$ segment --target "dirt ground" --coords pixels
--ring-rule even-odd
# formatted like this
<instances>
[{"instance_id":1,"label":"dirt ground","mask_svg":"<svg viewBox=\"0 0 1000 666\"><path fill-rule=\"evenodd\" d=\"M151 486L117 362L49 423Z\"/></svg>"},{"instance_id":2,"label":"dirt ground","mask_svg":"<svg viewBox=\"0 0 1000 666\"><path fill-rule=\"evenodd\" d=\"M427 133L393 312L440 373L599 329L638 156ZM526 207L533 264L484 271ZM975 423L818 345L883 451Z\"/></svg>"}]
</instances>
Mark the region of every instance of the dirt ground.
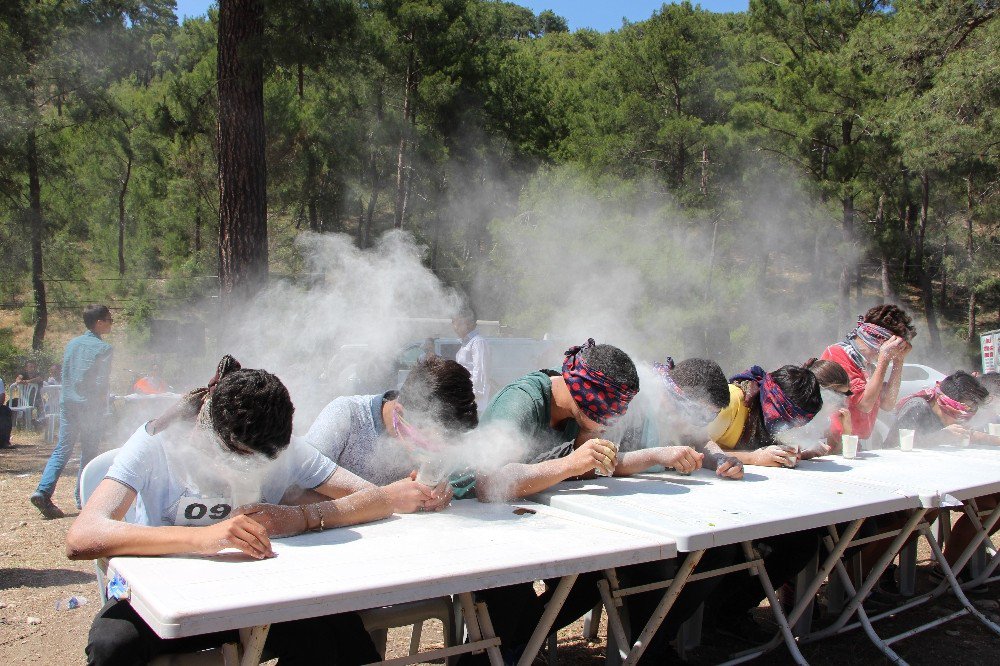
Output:
<instances>
[{"instance_id":1,"label":"dirt ground","mask_svg":"<svg viewBox=\"0 0 1000 666\"><path fill-rule=\"evenodd\" d=\"M68 468L57 490L55 502L68 513L66 520L44 521L28 502L51 448L38 437L15 431L13 449L0 449L0 664L84 664L83 651L90 622L99 608L93 565L89 562L71 562L64 557L64 536L76 512L73 502L76 466ZM965 617L896 644L895 648L910 664L996 664L1000 639L975 621ZM887 662L859 630L802 648L811 664L838 666ZM606 626L603 621L598 642L591 644L582 638L582 620L559 633L558 662L572 666L603 664ZM875 625L884 637L944 615L960 606L947 598ZM688 656L688 663L697 666L724 661L729 654L745 647L731 642L706 644ZM995 583L985 592L971 596L994 621L1000 622L1000 583ZM409 649L409 628L390 631L388 651L390 656L402 656ZM441 625L431 621L423 633L422 648L441 646ZM918 591L926 590L929 549L921 542ZM71 596L86 597L90 603L76 610L56 611L56 603ZM793 664L784 649L756 660L762 664ZM758 610L759 620L767 622L770 612L765 606Z\"/></svg>"}]
</instances>

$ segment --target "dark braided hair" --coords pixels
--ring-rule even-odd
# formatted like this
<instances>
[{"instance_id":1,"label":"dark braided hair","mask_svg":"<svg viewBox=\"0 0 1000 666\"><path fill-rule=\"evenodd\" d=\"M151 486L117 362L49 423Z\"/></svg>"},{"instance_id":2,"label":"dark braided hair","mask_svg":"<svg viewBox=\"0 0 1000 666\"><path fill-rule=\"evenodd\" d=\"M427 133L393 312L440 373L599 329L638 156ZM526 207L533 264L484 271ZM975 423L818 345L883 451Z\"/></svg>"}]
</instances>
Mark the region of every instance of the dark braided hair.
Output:
<instances>
[{"instance_id":1,"label":"dark braided hair","mask_svg":"<svg viewBox=\"0 0 1000 666\"><path fill-rule=\"evenodd\" d=\"M215 386L210 403L210 413L214 429L226 447L236 452L241 452L234 445L244 447L273 459L289 445L291 435L294 407L287 389L275 375L261 369L237 369L225 373Z\"/></svg>"},{"instance_id":2,"label":"dark braided hair","mask_svg":"<svg viewBox=\"0 0 1000 666\"><path fill-rule=\"evenodd\" d=\"M399 392L398 401L406 409L408 414L420 414L451 431L462 431L474 429L478 424L478 413L470 372L457 362L439 357L431 357L416 364L410 371Z\"/></svg>"},{"instance_id":3,"label":"dark braided hair","mask_svg":"<svg viewBox=\"0 0 1000 666\"><path fill-rule=\"evenodd\" d=\"M888 330L907 341L911 340L918 333L912 323L911 317L903 310L895 305L883 304L870 308L863 317L864 322L878 325Z\"/></svg>"}]
</instances>

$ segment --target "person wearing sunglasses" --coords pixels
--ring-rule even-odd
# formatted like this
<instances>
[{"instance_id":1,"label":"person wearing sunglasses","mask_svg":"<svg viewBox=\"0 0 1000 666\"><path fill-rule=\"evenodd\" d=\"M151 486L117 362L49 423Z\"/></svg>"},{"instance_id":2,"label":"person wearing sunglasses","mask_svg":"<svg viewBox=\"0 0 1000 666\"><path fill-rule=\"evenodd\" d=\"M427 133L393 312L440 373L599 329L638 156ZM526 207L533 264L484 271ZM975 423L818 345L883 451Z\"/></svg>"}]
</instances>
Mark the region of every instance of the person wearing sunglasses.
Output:
<instances>
[{"instance_id":1,"label":"person wearing sunglasses","mask_svg":"<svg viewBox=\"0 0 1000 666\"><path fill-rule=\"evenodd\" d=\"M345 469L376 485L385 485L413 476L421 462L417 453L445 444L451 439L476 427L479 421L473 386L469 371L454 361L435 356L418 362L411 370L399 391L386 391L379 394L338 397L326 406L308 430L305 439L316 449ZM454 495L451 486L444 480L433 489L434 498L423 506L423 510L438 510L448 505Z\"/></svg>"},{"instance_id":2,"label":"person wearing sunglasses","mask_svg":"<svg viewBox=\"0 0 1000 666\"><path fill-rule=\"evenodd\" d=\"M60 397L59 432L58 442L47 462L36 490L30 497L31 502L46 519L62 518L65 514L51 501L57 482L78 441L81 445L80 474L91 459L98 455L108 403L110 374L113 353L112 346L104 339L112 330L114 321L108 306L93 304L83 309L82 318L88 331L67 343L62 364L63 386ZM76 493L76 505L80 509L79 478Z\"/></svg>"}]
</instances>

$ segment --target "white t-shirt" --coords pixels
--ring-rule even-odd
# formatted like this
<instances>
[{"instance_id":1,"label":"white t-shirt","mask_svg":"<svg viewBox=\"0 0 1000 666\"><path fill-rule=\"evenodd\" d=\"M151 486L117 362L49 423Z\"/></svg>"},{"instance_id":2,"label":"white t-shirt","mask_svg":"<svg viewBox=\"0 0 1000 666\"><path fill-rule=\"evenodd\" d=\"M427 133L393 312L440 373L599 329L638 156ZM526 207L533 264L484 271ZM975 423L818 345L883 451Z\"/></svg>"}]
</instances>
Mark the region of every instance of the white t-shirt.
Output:
<instances>
[{"instance_id":1,"label":"white t-shirt","mask_svg":"<svg viewBox=\"0 0 1000 666\"><path fill-rule=\"evenodd\" d=\"M147 434L144 424L128 440L117 455L106 477L125 484L137 492L135 523L152 526L190 525L203 526L227 519L235 507L255 502L278 503L288 489L294 486L311 489L320 485L332 475L337 466L300 438L293 437L288 447L273 461L261 456L239 456L225 452L216 444L209 442L200 443L181 425L154 435Z\"/></svg>"},{"instance_id":2,"label":"white t-shirt","mask_svg":"<svg viewBox=\"0 0 1000 666\"><path fill-rule=\"evenodd\" d=\"M462 341L462 345L456 353L455 360L470 372L476 401L479 413L482 414L488 404L491 397L490 384L490 351L487 342L480 334L477 329L467 335Z\"/></svg>"}]
</instances>

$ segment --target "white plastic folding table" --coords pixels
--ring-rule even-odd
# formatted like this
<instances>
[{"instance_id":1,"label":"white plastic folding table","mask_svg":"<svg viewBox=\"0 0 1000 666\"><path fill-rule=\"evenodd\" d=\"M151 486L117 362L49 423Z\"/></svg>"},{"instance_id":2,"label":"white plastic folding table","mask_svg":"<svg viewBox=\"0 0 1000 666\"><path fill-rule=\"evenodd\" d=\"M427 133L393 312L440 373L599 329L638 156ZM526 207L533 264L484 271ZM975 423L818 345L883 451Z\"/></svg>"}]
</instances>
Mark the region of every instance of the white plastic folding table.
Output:
<instances>
[{"instance_id":1,"label":"white plastic folding table","mask_svg":"<svg viewBox=\"0 0 1000 666\"><path fill-rule=\"evenodd\" d=\"M243 646L242 664L258 664L270 624L452 595L459 596L470 643L426 652L385 662L400 665L486 649L493 666L502 666L501 657L486 606L473 600L472 591L556 577L562 578L523 658L530 665L579 573L674 557L677 551L671 539L532 503L484 504L470 500L455 502L446 511L396 516L374 523L310 533L272 542L277 557L259 562L236 553L217 556L117 557L110 560L109 569L127 581L129 603L160 637L172 638L239 629Z\"/></svg>"},{"instance_id":2,"label":"white plastic folding table","mask_svg":"<svg viewBox=\"0 0 1000 666\"><path fill-rule=\"evenodd\" d=\"M847 545L862 545L878 540L892 538L885 552L856 590L839 557L834 561L829 556L810 588L819 586L833 567L851 597L834 623L799 639L803 642L816 641L860 626L876 646L894 663L906 663L890 646L894 643L967 614L976 618L999 636L1000 627L988 619L967 599L953 572L961 570L1000 518L1000 508L992 512L984 523L978 523L979 533L953 567L949 567L941 552L941 548L924 517L930 509L959 506L961 502L1000 492L1000 459L959 452L917 448L913 451L885 450L862 452L856 460L832 457L804 461L792 472L808 482L845 484L868 483L918 498L919 507L909 507L907 519L902 528L859 539L854 538L856 530L839 534L832 524L828 527L827 546L832 549ZM888 566L906 544L915 531L926 537L946 578L935 589L887 612L869 618L862 604ZM881 638L870 623L937 598L948 590L952 591L963 606L960 610L888 638ZM745 653L747 657L756 656L780 643L773 639L768 645ZM796 617L809 602L803 597L789 617ZM850 620L856 614L859 622L851 624Z\"/></svg>"},{"instance_id":3,"label":"white plastic folding table","mask_svg":"<svg viewBox=\"0 0 1000 666\"><path fill-rule=\"evenodd\" d=\"M617 590L614 571L607 571L606 579L599 583L609 623L625 666L635 665L687 582L747 569L759 578L780 630L780 640L784 640L796 663L805 664L790 626L799 615L784 615L760 558L755 552L751 542L768 537L849 522L848 535L853 536L866 517L919 507L916 496L860 481L809 479L796 475L795 470L748 467L743 481L722 480L709 470L700 470L687 477L674 473L650 474L562 483L530 498L535 501L558 508L675 539L679 552L687 553L672 580ZM667 588L654 614L635 642L628 641L618 608L626 595ZM691 575L707 548L740 543L746 563ZM845 549L846 544L835 546L834 557L824 565L828 573ZM811 599L823 580L807 593Z\"/></svg>"}]
</instances>

